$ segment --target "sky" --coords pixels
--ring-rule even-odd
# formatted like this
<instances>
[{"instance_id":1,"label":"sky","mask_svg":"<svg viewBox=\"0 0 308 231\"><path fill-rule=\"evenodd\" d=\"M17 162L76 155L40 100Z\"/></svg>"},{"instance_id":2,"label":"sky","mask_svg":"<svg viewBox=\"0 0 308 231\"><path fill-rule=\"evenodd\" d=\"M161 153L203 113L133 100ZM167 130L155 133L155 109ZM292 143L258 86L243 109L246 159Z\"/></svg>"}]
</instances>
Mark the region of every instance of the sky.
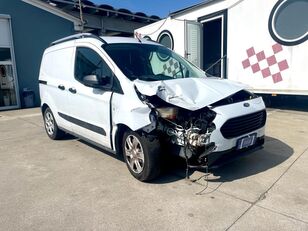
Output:
<instances>
[{"instance_id":1,"label":"sky","mask_svg":"<svg viewBox=\"0 0 308 231\"><path fill-rule=\"evenodd\" d=\"M129 10L133 12L142 12L148 15L156 15L163 18L167 16L168 16L169 13L188 7L201 2L204 0L90 0L97 5L104 4L110 5L117 9L122 8L128 9Z\"/></svg>"}]
</instances>

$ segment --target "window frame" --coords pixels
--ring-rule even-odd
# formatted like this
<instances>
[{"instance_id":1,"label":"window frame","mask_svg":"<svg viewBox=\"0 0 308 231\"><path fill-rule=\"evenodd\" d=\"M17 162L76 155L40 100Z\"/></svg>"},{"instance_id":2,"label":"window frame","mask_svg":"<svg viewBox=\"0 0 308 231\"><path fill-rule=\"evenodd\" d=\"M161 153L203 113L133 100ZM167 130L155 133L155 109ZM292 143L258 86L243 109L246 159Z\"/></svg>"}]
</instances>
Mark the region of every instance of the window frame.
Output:
<instances>
[{"instance_id":1,"label":"window frame","mask_svg":"<svg viewBox=\"0 0 308 231\"><path fill-rule=\"evenodd\" d=\"M93 47L87 45L89 44L86 44L82 43L75 46L74 58L73 73L74 79L78 82L84 86L95 89L99 89L104 90L111 91L115 93L122 94L124 94L120 82L116 76L115 73L115 69L114 67L107 58L104 57L107 56L103 54L99 54L101 53L100 49L95 46ZM110 70L112 74L111 79L111 86L109 87L105 87L107 86L103 85L100 87L92 87L85 85L85 83L80 80L77 77L76 79L75 71L77 59L77 54L78 48L86 48L91 50L94 52L103 60Z\"/></svg>"},{"instance_id":2,"label":"window frame","mask_svg":"<svg viewBox=\"0 0 308 231\"><path fill-rule=\"evenodd\" d=\"M157 42L162 45L164 45L160 42L160 38L161 39L163 35L167 35L170 39L171 43L171 47L166 47L172 50L174 50L174 40L172 34L169 30L164 30L158 35L157 40Z\"/></svg>"},{"instance_id":3,"label":"window frame","mask_svg":"<svg viewBox=\"0 0 308 231\"><path fill-rule=\"evenodd\" d=\"M289 46L293 46L298 45L304 42L308 39L308 33L305 34L299 38L294 39L290 39L284 38L280 36L278 31L276 31L275 25L276 17L279 12L279 11L284 4L288 4L287 1L288 0L279 0L274 6L271 11L268 22L268 29L271 36L276 42L282 45Z\"/></svg>"},{"instance_id":4,"label":"window frame","mask_svg":"<svg viewBox=\"0 0 308 231\"><path fill-rule=\"evenodd\" d=\"M4 106L0 106L0 111L5 110L12 109L16 109L21 107L21 102L19 88L18 74L17 71L16 64L15 49L13 41L13 37L11 17L10 15L2 14L0 14L0 20L6 21L7 19L7 26L8 43L1 44L0 48L9 48L10 50L10 54L11 58L10 61L0 61L1 66L2 65L11 65L13 77L14 79L14 94L16 98L16 105Z\"/></svg>"},{"instance_id":5,"label":"window frame","mask_svg":"<svg viewBox=\"0 0 308 231\"><path fill-rule=\"evenodd\" d=\"M115 83L114 82L114 81L118 82L114 73L114 68L109 65L103 57L99 53L89 46L82 45L80 46L76 46L75 49L74 70L74 79L83 85L90 88L93 88L106 90L110 90L114 91L114 87ZM76 77L76 66L78 55L78 49L80 49L81 48L85 48L90 50L98 55L110 70L112 75L111 77L111 81L110 86L108 83L108 86L104 85L99 85L96 87L92 87L87 85L81 80ZM119 92L123 92L120 86L120 90ZM119 84L115 84L118 85L121 86Z\"/></svg>"}]
</instances>

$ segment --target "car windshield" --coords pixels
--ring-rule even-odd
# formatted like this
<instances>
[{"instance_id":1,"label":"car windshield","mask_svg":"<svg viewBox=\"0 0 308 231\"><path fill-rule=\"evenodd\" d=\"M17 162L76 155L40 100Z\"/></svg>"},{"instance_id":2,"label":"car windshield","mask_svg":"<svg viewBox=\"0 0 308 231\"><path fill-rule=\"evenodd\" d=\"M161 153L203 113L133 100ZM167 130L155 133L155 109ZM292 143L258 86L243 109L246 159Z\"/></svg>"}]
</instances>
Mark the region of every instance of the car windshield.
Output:
<instances>
[{"instance_id":1,"label":"car windshield","mask_svg":"<svg viewBox=\"0 0 308 231\"><path fill-rule=\"evenodd\" d=\"M205 77L205 73L201 70L174 52L160 45L140 44L127 44L109 44L103 45L104 49L122 71L130 80L140 79L146 81L153 81L174 79L178 78L199 77Z\"/></svg>"}]
</instances>

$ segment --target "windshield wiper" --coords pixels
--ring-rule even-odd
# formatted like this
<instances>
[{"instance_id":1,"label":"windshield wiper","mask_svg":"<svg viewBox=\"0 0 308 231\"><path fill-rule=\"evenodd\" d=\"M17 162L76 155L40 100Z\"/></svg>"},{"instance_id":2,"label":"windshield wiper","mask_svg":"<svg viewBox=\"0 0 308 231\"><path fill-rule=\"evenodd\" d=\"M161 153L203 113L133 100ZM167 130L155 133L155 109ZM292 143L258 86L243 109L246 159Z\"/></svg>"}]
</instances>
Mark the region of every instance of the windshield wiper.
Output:
<instances>
[{"instance_id":1,"label":"windshield wiper","mask_svg":"<svg viewBox=\"0 0 308 231\"><path fill-rule=\"evenodd\" d=\"M170 77L162 74L158 74L156 75L143 75L138 77L138 79L146 81L158 81L163 80L174 79Z\"/></svg>"}]
</instances>

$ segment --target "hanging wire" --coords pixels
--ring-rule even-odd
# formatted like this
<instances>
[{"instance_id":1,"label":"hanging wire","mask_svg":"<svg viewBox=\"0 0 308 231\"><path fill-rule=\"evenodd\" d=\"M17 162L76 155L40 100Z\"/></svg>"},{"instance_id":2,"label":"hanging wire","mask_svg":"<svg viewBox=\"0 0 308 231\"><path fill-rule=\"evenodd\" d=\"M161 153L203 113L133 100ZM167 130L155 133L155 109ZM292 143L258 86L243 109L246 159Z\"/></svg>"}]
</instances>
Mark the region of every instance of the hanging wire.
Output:
<instances>
[{"instance_id":1,"label":"hanging wire","mask_svg":"<svg viewBox=\"0 0 308 231\"><path fill-rule=\"evenodd\" d=\"M139 33L143 36L149 36L154 34L160 30L166 22L168 19L168 17L166 17L161 24L157 29L149 33L143 34Z\"/></svg>"}]
</instances>

